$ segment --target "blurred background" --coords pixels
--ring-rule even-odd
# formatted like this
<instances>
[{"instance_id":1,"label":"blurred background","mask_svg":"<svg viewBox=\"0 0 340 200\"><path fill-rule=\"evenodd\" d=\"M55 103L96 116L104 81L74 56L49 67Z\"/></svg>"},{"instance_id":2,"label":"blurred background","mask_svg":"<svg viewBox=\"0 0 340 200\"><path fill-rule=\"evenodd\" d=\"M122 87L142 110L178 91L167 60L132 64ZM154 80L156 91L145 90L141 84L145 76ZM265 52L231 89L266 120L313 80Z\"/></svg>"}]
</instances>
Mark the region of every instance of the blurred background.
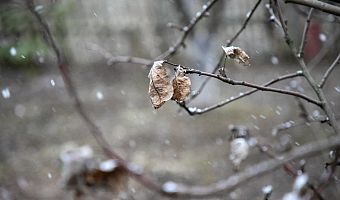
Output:
<instances>
[{"instance_id":1,"label":"blurred background","mask_svg":"<svg viewBox=\"0 0 340 200\"><path fill-rule=\"evenodd\" d=\"M294 97L270 92L259 92L202 115L190 116L175 103L170 101L157 111L152 108L148 95L149 67L130 63L119 63L112 66L107 66L107 60L97 52L87 48L88 44L97 44L115 56L125 55L153 59L171 47L182 35L181 31L167 27L168 22L185 27L207 1L199 0L165 0L161 1L143 0L134 1L112 0L35 0L36 8L46 19L57 42L67 54L71 74L87 112L104 133L110 144L122 157L143 167L145 172L158 182L163 183L169 180L194 185L208 185L235 174L229 158L230 149L228 128L230 124L247 126L253 136L264 138L270 143L276 144L282 135L288 135L294 147L313 141L327 138L335 134L328 124L310 123L287 130L274 138L271 133L274 127L287 121L301 119L298 102ZM83 122L74 110L57 67L55 55L44 42L34 17L25 9L23 1L9 1L0 1L0 121L0 199L73 199L73 192L61 189L58 185L62 164L59 158L60 153L69 146L89 144L95 151L95 160L100 161L106 158ZM231 60L226 61L227 76L236 80L244 80L252 83L261 84L281 75L298 71L300 67L285 42L281 28L269 20L270 15L263 1L240 36L233 44L246 52L250 57L251 67L244 67ZM200 21L186 39L186 49L182 48L170 61L189 67L210 72L215 68L223 47L239 30L257 1L231 0L217 2L209 12L209 16ZM308 42L305 48L305 59L316 81L320 81L324 73L338 55L340 46L339 40L340 30L338 17L315 10L308 35ZM291 190L294 179L281 168L264 176L255 179L223 197L211 199L263 199L262 187L269 185L274 187L272 199L278 199ZM245 87L228 85L212 79L198 97L190 103L190 107L205 108L250 89ZM281 4L284 14L288 21L288 27L297 48L300 44L304 25L309 9L305 7ZM336 66L325 86L324 92L333 111L339 114L340 80L340 69ZM306 169L312 182L319 181L325 162L329 160L327 151L313 158L306 158ZM316 98L308 83L302 78L278 82L274 87L297 91ZM130 199L166 199L132 181ZM241 171L254 164L269 159L254 148L241 166ZM340 194L340 185L334 180L322 193L328 199L337 199ZM325 114L315 105L302 101L311 117ZM192 81L192 91L197 90L205 78L195 75L189 75ZM84 199L97 199L106 198L94 195ZM298 159L291 164L298 169ZM174 74L170 66L167 73ZM119 196L112 198L125 199Z\"/></svg>"}]
</instances>

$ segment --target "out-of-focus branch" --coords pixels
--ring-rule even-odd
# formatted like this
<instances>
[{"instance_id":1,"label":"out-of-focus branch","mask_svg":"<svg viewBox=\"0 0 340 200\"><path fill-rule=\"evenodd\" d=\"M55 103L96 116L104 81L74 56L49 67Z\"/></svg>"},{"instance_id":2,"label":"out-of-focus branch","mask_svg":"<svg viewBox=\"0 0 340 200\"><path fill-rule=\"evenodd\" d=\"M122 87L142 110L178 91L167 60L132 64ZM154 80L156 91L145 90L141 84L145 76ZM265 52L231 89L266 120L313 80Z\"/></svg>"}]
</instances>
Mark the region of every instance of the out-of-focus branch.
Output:
<instances>
[{"instance_id":1,"label":"out-of-focus branch","mask_svg":"<svg viewBox=\"0 0 340 200\"><path fill-rule=\"evenodd\" d=\"M314 9L312 8L311 8L308 15L305 25L303 34L300 47L298 55L299 57L303 57L305 44L307 43L307 35L310 23Z\"/></svg>"},{"instance_id":2,"label":"out-of-focus branch","mask_svg":"<svg viewBox=\"0 0 340 200\"><path fill-rule=\"evenodd\" d=\"M326 168L321 176L321 179L319 184L314 192L314 196L310 199L313 199L319 194L329 181L334 172L335 172L338 165L338 160L340 155L339 151L339 147L336 151L335 149L336 154L335 154L333 162L331 164L331 171L330 169L329 171L327 166Z\"/></svg>"},{"instance_id":3,"label":"out-of-focus branch","mask_svg":"<svg viewBox=\"0 0 340 200\"><path fill-rule=\"evenodd\" d=\"M292 151L288 153L281 155L278 159L265 161L261 162L258 164L248 168L244 171L236 174L232 176L225 180L222 180L209 186L205 187L188 187L184 185L180 184L176 184L177 191L173 196L188 197L193 197L200 198L220 195L233 190L244 184L250 180L256 177L267 174L268 172L279 168L291 160L310 156L322 151L326 149L332 148L340 145L340 138L336 138L333 140L325 140L317 142L310 143L296 148Z\"/></svg>"},{"instance_id":4,"label":"out-of-focus branch","mask_svg":"<svg viewBox=\"0 0 340 200\"><path fill-rule=\"evenodd\" d=\"M282 157L278 156L274 153L270 151L269 151L267 147L259 144L255 145L258 147L259 151L270 158L274 159L275 160L280 160L281 158ZM295 170L288 162L283 164L283 168L290 174L295 177L298 175L298 171L296 170ZM309 184L309 188L312 190L313 190L315 196L319 198L319 200L324 200L324 199L317 189L313 186L314 185ZM304 166L301 166L301 171L304 172Z\"/></svg>"},{"instance_id":5,"label":"out-of-focus branch","mask_svg":"<svg viewBox=\"0 0 340 200\"><path fill-rule=\"evenodd\" d=\"M309 116L308 115L307 119L300 119L293 121L288 121L281 124L275 126L272 131L272 135L275 136L280 132L284 130L286 130L295 127L303 125L306 125L306 123L312 123L316 122L323 123L329 122L329 121L328 117L324 116L313 117ZM336 115L335 117L336 119L340 119L340 115Z\"/></svg>"},{"instance_id":6,"label":"out-of-focus branch","mask_svg":"<svg viewBox=\"0 0 340 200\"><path fill-rule=\"evenodd\" d=\"M283 19L282 13L279 4L277 0L273 0L275 9L278 14L280 21L282 25L282 28L284 32L284 37L286 41L286 42L291 49L299 63L303 71L303 74L306 78L313 89L317 95L320 101L322 102L321 107L324 111L328 117L331 124L336 134L340 135L340 127L338 123L335 118L334 114L329 105L325 97L321 88L319 88L317 84L313 78L308 70L306 65L303 59L299 57L297 51L289 34L286 22Z\"/></svg>"},{"instance_id":7,"label":"out-of-focus branch","mask_svg":"<svg viewBox=\"0 0 340 200\"><path fill-rule=\"evenodd\" d=\"M328 69L324 75L322 79L319 84L319 88L322 88L324 85L327 79L332 71L336 65L338 65L340 61L339 62L340 58L340 53L332 64Z\"/></svg>"},{"instance_id":8,"label":"out-of-focus branch","mask_svg":"<svg viewBox=\"0 0 340 200\"><path fill-rule=\"evenodd\" d=\"M202 11L197 13L195 17L190 21L189 25L183 27L183 34L181 38L171 47L165 52L160 55L156 58L153 60L163 60L168 58L176 53L178 53L177 52L181 46L184 46L184 42L187 37L197 23L202 19L203 19L206 14L218 0L209 0L211 1L207 2L205 6L203 6L203 10Z\"/></svg>"},{"instance_id":9,"label":"out-of-focus branch","mask_svg":"<svg viewBox=\"0 0 340 200\"><path fill-rule=\"evenodd\" d=\"M153 61L148 59L141 58L129 56L114 56L103 48L96 44L87 44L86 47L86 49L95 51L107 59L107 65L110 66L116 63L130 63L146 65L148 66L153 64Z\"/></svg>"},{"instance_id":10,"label":"out-of-focus branch","mask_svg":"<svg viewBox=\"0 0 340 200\"><path fill-rule=\"evenodd\" d=\"M270 20L276 23L278 25L276 26L282 27L281 23L277 18L275 14L271 5L270 4L272 4L272 1L269 2L271 3L269 4L266 4L266 8L267 8L270 15Z\"/></svg>"},{"instance_id":11,"label":"out-of-focus branch","mask_svg":"<svg viewBox=\"0 0 340 200\"><path fill-rule=\"evenodd\" d=\"M195 109L195 111L192 111L192 109L188 109L185 104L181 103L178 104L185 109L190 115L202 114L206 112L208 112L223 106L237 100L250 95L261 90L257 89L251 89L251 90L241 93L237 96L227 99L216 104L202 109ZM298 73L293 73L284 75L271 80L260 86L266 87L273 84L283 80L300 76L302 76L302 73L296 72Z\"/></svg>"},{"instance_id":12,"label":"out-of-focus branch","mask_svg":"<svg viewBox=\"0 0 340 200\"><path fill-rule=\"evenodd\" d=\"M339 16L340 16L340 8L327 3L316 0L284 0L285 3L292 3L306 6L314 8L322 11L328 13L333 14Z\"/></svg>"}]
</instances>

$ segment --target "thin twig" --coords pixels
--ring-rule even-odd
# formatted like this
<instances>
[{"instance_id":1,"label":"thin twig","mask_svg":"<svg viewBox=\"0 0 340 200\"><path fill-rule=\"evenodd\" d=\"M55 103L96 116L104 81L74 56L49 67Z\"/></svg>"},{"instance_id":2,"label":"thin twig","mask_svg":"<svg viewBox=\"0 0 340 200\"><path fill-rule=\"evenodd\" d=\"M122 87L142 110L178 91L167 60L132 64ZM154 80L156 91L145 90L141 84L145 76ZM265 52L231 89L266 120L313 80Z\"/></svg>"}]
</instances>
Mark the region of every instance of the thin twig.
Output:
<instances>
[{"instance_id":1,"label":"thin twig","mask_svg":"<svg viewBox=\"0 0 340 200\"><path fill-rule=\"evenodd\" d=\"M202 114L206 112L208 112L223 106L237 100L250 95L258 91L261 91L258 89L251 89L251 90L241 93L238 96L230 98L227 99L211 106L201 109L195 109L195 111L193 111L181 103L178 104L183 108L191 115ZM265 87L286 79L302 76L302 73L298 72L297 73L293 73L284 75L271 80L262 85L261 86Z\"/></svg>"},{"instance_id":2,"label":"thin twig","mask_svg":"<svg viewBox=\"0 0 340 200\"><path fill-rule=\"evenodd\" d=\"M226 46L228 47L236 40L246 27L248 23L252 17L256 10L260 4L262 0L258 0L258 1L252 9L251 8L250 14L246 19L241 28L234 36L232 39L228 40L227 44ZM210 77L207 77L202 83L197 91L192 95L190 97L187 101L186 99L186 104L188 104L193 100L200 94L201 94L204 88L210 79ZM212 72L214 74L218 69L221 62L225 56L225 55L224 51L220 56L219 60L216 65Z\"/></svg>"},{"instance_id":3,"label":"thin twig","mask_svg":"<svg viewBox=\"0 0 340 200\"><path fill-rule=\"evenodd\" d=\"M205 6L203 6L203 10L202 11L197 13L197 14L190 22L188 26L183 27L183 34L181 38L171 47L166 51L160 55L156 58L153 60L162 60L167 59L178 51L181 46L184 46L184 42L187 37L194 27L200 20L204 18L205 15L212 7L218 0L211 0L205 4L207 5Z\"/></svg>"},{"instance_id":4,"label":"thin twig","mask_svg":"<svg viewBox=\"0 0 340 200\"><path fill-rule=\"evenodd\" d=\"M249 15L241 28L236 34L229 42L228 40L227 46L230 46L238 37L246 27L251 18L255 12L257 8L260 4L262 0L258 0L254 7L253 8L250 12L250 15Z\"/></svg>"},{"instance_id":5,"label":"thin twig","mask_svg":"<svg viewBox=\"0 0 340 200\"><path fill-rule=\"evenodd\" d=\"M281 157L276 155L276 154L270 151L269 151L267 147L260 144L255 145L258 147L259 151L270 158L274 159L275 160L281 160ZM288 162L283 164L283 167L287 172L295 177L298 175L297 169L296 171ZM324 200L324 199L317 189L312 185L310 184L308 184L310 189L313 190L314 194L320 199L318 200Z\"/></svg>"},{"instance_id":6,"label":"thin twig","mask_svg":"<svg viewBox=\"0 0 340 200\"><path fill-rule=\"evenodd\" d=\"M269 91L284 94L295 96L303 99L318 106L322 106L322 104L321 102L303 94L297 92L280 89L262 86L251 83L244 81L233 80L233 79L227 77L223 77L219 75L209 73L194 69L186 69L185 72L187 74L195 74L207 76L214 78L226 83L233 85L240 85L255 88L264 91Z\"/></svg>"},{"instance_id":7,"label":"thin twig","mask_svg":"<svg viewBox=\"0 0 340 200\"><path fill-rule=\"evenodd\" d=\"M272 8L273 7L269 5L271 4L266 4L266 8L268 9L270 16L270 20L276 23L278 25L276 26L282 27L281 23L277 18ZM271 0L270 3L272 3Z\"/></svg>"},{"instance_id":8,"label":"thin twig","mask_svg":"<svg viewBox=\"0 0 340 200\"><path fill-rule=\"evenodd\" d=\"M96 44L87 44L86 47L87 50L92 50L97 52L101 55L107 59L107 65L110 66L116 63L130 63L146 65L148 66L153 64L153 61L148 59L141 58L129 56L114 56L103 48Z\"/></svg>"},{"instance_id":9,"label":"thin twig","mask_svg":"<svg viewBox=\"0 0 340 200\"><path fill-rule=\"evenodd\" d=\"M312 8L311 8L308 15L305 25L303 34L299 51L298 55L299 57L303 57L305 44L307 43L307 35L310 23L314 9Z\"/></svg>"},{"instance_id":10,"label":"thin twig","mask_svg":"<svg viewBox=\"0 0 340 200\"><path fill-rule=\"evenodd\" d=\"M333 63L328 69L324 75L322 79L319 84L319 88L323 88L324 85L327 79L332 71L335 67L335 66L339 64L340 60L339 62L340 58L340 52L339 54Z\"/></svg>"},{"instance_id":11,"label":"thin twig","mask_svg":"<svg viewBox=\"0 0 340 200\"><path fill-rule=\"evenodd\" d=\"M285 3L292 3L306 6L314 8L322 11L328 13L333 14L339 16L340 16L340 8L327 3L316 0L284 0Z\"/></svg>"},{"instance_id":12,"label":"thin twig","mask_svg":"<svg viewBox=\"0 0 340 200\"><path fill-rule=\"evenodd\" d=\"M317 84L313 78L308 70L306 65L303 59L298 56L297 51L290 36L288 32L288 28L287 27L286 22L284 22L280 6L277 1L278 0L274 0L274 8L275 8L277 13L278 13L279 18L282 25L282 28L284 32L286 42L294 54L295 58L297 59L303 71L303 74L317 95L320 101L322 102L321 107L324 111L328 117L331 124L336 134L340 135L340 127L338 123L335 118L335 116L326 99L321 88L319 88Z\"/></svg>"},{"instance_id":13,"label":"thin twig","mask_svg":"<svg viewBox=\"0 0 340 200\"><path fill-rule=\"evenodd\" d=\"M312 123L317 122L322 123L329 122L329 121L328 117L324 116L313 117L309 116L308 115L307 119L300 119L293 121L288 121L275 126L272 131L272 135L275 136L280 132L284 130L286 130L295 127L303 125L305 125L308 123ZM336 119L340 119L340 115L336 115L335 117Z\"/></svg>"},{"instance_id":14,"label":"thin twig","mask_svg":"<svg viewBox=\"0 0 340 200\"><path fill-rule=\"evenodd\" d=\"M281 155L279 159L264 161L260 163L248 168L244 171L236 174L232 176L225 180L222 180L217 183L212 184L206 187L192 187L188 188L187 186L180 184L177 185L177 191L174 196L203 198L208 197L224 194L233 190L244 184L250 180L254 178L265 174L268 172L279 168L283 165L291 160L313 155L317 153L326 149L332 148L340 145L340 138L336 138L333 140L325 140L317 142L310 143L296 148L292 151L288 153Z\"/></svg>"}]
</instances>

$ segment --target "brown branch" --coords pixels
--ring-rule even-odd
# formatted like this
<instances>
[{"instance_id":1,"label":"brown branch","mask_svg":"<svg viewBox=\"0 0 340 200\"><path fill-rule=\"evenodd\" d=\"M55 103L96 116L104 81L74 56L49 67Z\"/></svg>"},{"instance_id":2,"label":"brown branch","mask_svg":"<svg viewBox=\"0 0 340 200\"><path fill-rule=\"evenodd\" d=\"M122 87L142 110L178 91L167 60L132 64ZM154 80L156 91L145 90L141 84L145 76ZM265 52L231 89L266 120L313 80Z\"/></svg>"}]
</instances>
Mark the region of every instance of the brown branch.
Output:
<instances>
[{"instance_id":1,"label":"brown branch","mask_svg":"<svg viewBox=\"0 0 340 200\"><path fill-rule=\"evenodd\" d=\"M327 3L316 0L284 0L285 3L292 3L306 6L314 8L322 11L328 13L333 14L339 16L340 16L340 8Z\"/></svg>"},{"instance_id":2,"label":"brown branch","mask_svg":"<svg viewBox=\"0 0 340 200\"><path fill-rule=\"evenodd\" d=\"M181 38L171 47L165 52L160 55L156 58L153 60L162 60L167 59L178 51L181 46L184 46L184 42L187 37L197 23L202 19L203 19L206 14L218 0L211 0L205 4L207 5L205 6L203 6L203 10L202 11L197 13L197 14L190 22L188 26L183 27L183 34Z\"/></svg>"},{"instance_id":3,"label":"brown branch","mask_svg":"<svg viewBox=\"0 0 340 200\"><path fill-rule=\"evenodd\" d=\"M262 86L246 82L247 81L240 81L234 80L230 78L220 76L220 75L213 74L194 69L186 69L185 72L187 74L195 74L207 76L214 78L226 83L233 85L240 85L255 88L264 91L269 91L284 94L295 96L300 98L304 99L309 102L319 106L323 106L321 102L314 99L303 94L297 92L280 89Z\"/></svg>"},{"instance_id":4,"label":"brown branch","mask_svg":"<svg viewBox=\"0 0 340 200\"><path fill-rule=\"evenodd\" d=\"M310 23L314 9L312 8L311 8L308 15L305 25L303 34L299 51L298 56L302 58L303 57L305 44L307 43L307 35Z\"/></svg>"},{"instance_id":5,"label":"brown branch","mask_svg":"<svg viewBox=\"0 0 340 200\"><path fill-rule=\"evenodd\" d=\"M227 99L216 104L202 109L197 109L193 112L188 109L185 105L185 104L180 103L179 105L185 109L190 115L202 114L206 112L208 112L223 106L237 100L250 95L261 90L257 89L251 89L251 90L244 92L235 97ZM262 85L261 86L265 87L286 79L302 76L302 73L298 72L297 73L293 73L284 75L271 80Z\"/></svg>"},{"instance_id":6,"label":"brown branch","mask_svg":"<svg viewBox=\"0 0 340 200\"><path fill-rule=\"evenodd\" d=\"M324 111L328 117L331 124L336 134L340 135L340 127L337 121L336 120L335 116L328 103L325 97L321 88L319 88L317 84L313 78L308 70L306 65L303 59L298 56L297 51L289 34L286 22L283 19L282 13L279 5L277 1L278 0L274 0L274 7L276 11L278 14L280 21L282 25L282 28L284 32L286 42L294 54L295 57L298 61L303 71L303 74L317 95L320 101L322 102L321 107Z\"/></svg>"},{"instance_id":7,"label":"brown branch","mask_svg":"<svg viewBox=\"0 0 340 200\"><path fill-rule=\"evenodd\" d=\"M340 58L340 52L339 54L335 60L332 64L328 69L324 75L322 79L319 84L319 88L322 88L324 85L327 79L332 71L335 67L335 66L339 64L340 60L339 62Z\"/></svg>"}]
</instances>

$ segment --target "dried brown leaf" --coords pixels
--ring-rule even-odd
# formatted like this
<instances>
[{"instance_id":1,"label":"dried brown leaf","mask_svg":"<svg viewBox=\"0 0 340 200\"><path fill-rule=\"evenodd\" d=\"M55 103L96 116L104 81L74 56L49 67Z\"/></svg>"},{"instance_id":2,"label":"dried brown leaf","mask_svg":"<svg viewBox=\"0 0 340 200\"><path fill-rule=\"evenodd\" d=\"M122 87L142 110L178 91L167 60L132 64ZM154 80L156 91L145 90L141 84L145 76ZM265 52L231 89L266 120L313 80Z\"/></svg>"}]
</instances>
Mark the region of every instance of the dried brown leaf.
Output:
<instances>
[{"instance_id":1,"label":"dried brown leaf","mask_svg":"<svg viewBox=\"0 0 340 200\"><path fill-rule=\"evenodd\" d=\"M127 191L128 183L128 175L126 171L120 166L119 166L117 161L115 160L108 160L101 163L100 164L99 168L95 168L90 170L86 173L84 174L84 178L87 186L104 186L111 189L111 191Z\"/></svg>"},{"instance_id":2,"label":"dried brown leaf","mask_svg":"<svg viewBox=\"0 0 340 200\"><path fill-rule=\"evenodd\" d=\"M163 66L163 61L155 61L150 71L148 77L150 78L149 91L149 96L153 106L156 109L160 108L166 101L170 100L173 95L173 87L170 80L166 70Z\"/></svg>"},{"instance_id":3,"label":"dried brown leaf","mask_svg":"<svg viewBox=\"0 0 340 200\"><path fill-rule=\"evenodd\" d=\"M245 66L250 66L249 60L249 56L243 51L238 47L232 47L234 46L228 47L223 47L222 45L222 48L226 54L228 58L230 58Z\"/></svg>"},{"instance_id":4,"label":"dried brown leaf","mask_svg":"<svg viewBox=\"0 0 340 200\"><path fill-rule=\"evenodd\" d=\"M172 99L179 101L184 101L191 91L191 82L189 78L190 77L186 77L183 71L183 68L179 66L180 67L177 67L175 76L172 82L174 90L173 94Z\"/></svg>"}]
</instances>

